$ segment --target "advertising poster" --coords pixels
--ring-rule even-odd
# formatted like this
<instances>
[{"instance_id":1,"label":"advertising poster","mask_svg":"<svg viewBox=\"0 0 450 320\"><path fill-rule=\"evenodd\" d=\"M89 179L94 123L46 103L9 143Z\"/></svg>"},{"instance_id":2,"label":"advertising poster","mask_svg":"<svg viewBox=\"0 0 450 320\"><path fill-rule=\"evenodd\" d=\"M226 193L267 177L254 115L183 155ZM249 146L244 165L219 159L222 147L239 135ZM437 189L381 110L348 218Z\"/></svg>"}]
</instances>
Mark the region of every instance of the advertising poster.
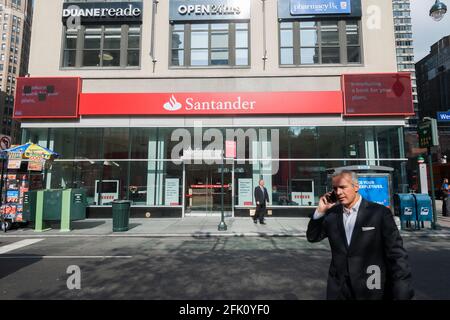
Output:
<instances>
[{"instance_id":1,"label":"advertising poster","mask_svg":"<svg viewBox=\"0 0 450 320\"><path fill-rule=\"evenodd\" d=\"M29 118L78 118L78 99L81 88L81 78L73 77L42 78L24 77L19 77L17 80L17 88L14 112L14 118L24 119Z\"/></svg>"},{"instance_id":2,"label":"advertising poster","mask_svg":"<svg viewBox=\"0 0 450 320\"><path fill-rule=\"evenodd\" d=\"M405 116L414 114L413 102L410 97L412 92L411 83L411 77L410 73L387 73L383 74L370 74L361 75L355 74L347 75L343 75L343 84L345 104L345 116L373 116L377 115L382 116L387 116L400 115Z\"/></svg>"},{"instance_id":3,"label":"advertising poster","mask_svg":"<svg viewBox=\"0 0 450 320\"><path fill-rule=\"evenodd\" d=\"M253 204L253 182L251 178L249 179L238 179L238 192L239 206L252 206Z\"/></svg>"},{"instance_id":4,"label":"advertising poster","mask_svg":"<svg viewBox=\"0 0 450 320\"><path fill-rule=\"evenodd\" d=\"M10 203L18 203L19 199L19 191L12 190L8 190L7 193L7 202Z\"/></svg>"},{"instance_id":5,"label":"advertising poster","mask_svg":"<svg viewBox=\"0 0 450 320\"><path fill-rule=\"evenodd\" d=\"M367 200L373 202L389 207L391 206L390 200L389 181L389 176L361 176L358 178L360 187L359 192L362 197Z\"/></svg>"},{"instance_id":6,"label":"advertising poster","mask_svg":"<svg viewBox=\"0 0 450 320\"><path fill-rule=\"evenodd\" d=\"M8 174L7 177L7 181L6 186L7 190L19 190L19 183L17 180L17 175L15 174Z\"/></svg>"},{"instance_id":7,"label":"advertising poster","mask_svg":"<svg viewBox=\"0 0 450 320\"><path fill-rule=\"evenodd\" d=\"M28 170L31 171L42 171L44 166L45 160L41 159L34 159L30 158L30 160L28 163Z\"/></svg>"},{"instance_id":8,"label":"advertising poster","mask_svg":"<svg viewBox=\"0 0 450 320\"><path fill-rule=\"evenodd\" d=\"M167 180L166 178L165 191L165 205L168 206L179 205L179 179L177 178L168 178Z\"/></svg>"},{"instance_id":9,"label":"advertising poster","mask_svg":"<svg viewBox=\"0 0 450 320\"><path fill-rule=\"evenodd\" d=\"M22 153L12 152L11 151L8 155L8 164L7 168L10 169L20 169L22 157Z\"/></svg>"}]
</instances>

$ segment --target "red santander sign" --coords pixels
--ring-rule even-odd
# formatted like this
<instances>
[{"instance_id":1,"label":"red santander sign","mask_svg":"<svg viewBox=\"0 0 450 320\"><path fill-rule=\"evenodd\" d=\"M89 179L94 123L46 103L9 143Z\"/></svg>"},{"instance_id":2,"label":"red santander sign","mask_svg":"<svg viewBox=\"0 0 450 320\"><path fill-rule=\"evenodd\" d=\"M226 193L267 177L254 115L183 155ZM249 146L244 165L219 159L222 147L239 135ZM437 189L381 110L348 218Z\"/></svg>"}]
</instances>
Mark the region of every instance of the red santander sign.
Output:
<instances>
[{"instance_id":1,"label":"red santander sign","mask_svg":"<svg viewBox=\"0 0 450 320\"><path fill-rule=\"evenodd\" d=\"M233 115L282 114L342 114L343 108L342 91L322 91L320 92L264 92L202 93L93 93L81 94L79 114L87 116L104 115Z\"/></svg>"}]
</instances>

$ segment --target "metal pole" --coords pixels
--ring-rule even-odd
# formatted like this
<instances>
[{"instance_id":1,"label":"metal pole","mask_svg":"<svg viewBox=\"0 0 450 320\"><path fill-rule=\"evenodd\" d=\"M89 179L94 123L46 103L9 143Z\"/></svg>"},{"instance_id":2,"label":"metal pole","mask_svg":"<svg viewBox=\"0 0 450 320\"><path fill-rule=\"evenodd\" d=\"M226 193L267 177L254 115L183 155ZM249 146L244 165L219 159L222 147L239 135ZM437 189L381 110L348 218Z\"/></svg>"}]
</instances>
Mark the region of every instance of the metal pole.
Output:
<instances>
[{"instance_id":1,"label":"metal pole","mask_svg":"<svg viewBox=\"0 0 450 320\"><path fill-rule=\"evenodd\" d=\"M431 194L432 199L433 217L433 221L431 225L432 229L435 230L437 229L437 217L436 206L435 191L434 180L432 162L432 158L431 147L428 147L428 152L429 170L430 174Z\"/></svg>"},{"instance_id":2,"label":"metal pole","mask_svg":"<svg viewBox=\"0 0 450 320\"><path fill-rule=\"evenodd\" d=\"M224 164L225 160L223 156L222 161L221 182L221 221L218 227L218 230L221 231L226 231L227 229L227 225L225 224L224 217Z\"/></svg>"},{"instance_id":3,"label":"metal pole","mask_svg":"<svg viewBox=\"0 0 450 320\"><path fill-rule=\"evenodd\" d=\"M2 156L1 160L2 162L1 169L1 173L0 190L0 206L3 206L3 196L4 178L4 160Z\"/></svg>"}]
</instances>

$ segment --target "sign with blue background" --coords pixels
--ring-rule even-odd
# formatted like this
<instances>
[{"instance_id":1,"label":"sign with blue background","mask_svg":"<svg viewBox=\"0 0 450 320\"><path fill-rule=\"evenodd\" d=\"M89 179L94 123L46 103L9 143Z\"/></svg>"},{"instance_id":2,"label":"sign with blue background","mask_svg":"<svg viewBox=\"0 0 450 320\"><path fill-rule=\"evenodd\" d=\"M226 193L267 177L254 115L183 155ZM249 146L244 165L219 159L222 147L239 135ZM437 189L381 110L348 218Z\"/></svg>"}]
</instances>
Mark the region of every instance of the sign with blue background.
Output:
<instances>
[{"instance_id":1,"label":"sign with blue background","mask_svg":"<svg viewBox=\"0 0 450 320\"><path fill-rule=\"evenodd\" d=\"M290 0L290 10L292 15L308 15L331 14L347 14L351 12L351 5L350 0Z\"/></svg>"},{"instance_id":2,"label":"sign with blue background","mask_svg":"<svg viewBox=\"0 0 450 320\"><path fill-rule=\"evenodd\" d=\"M450 111L446 112L438 112L437 115L437 121L442 122L450 122Z\"/></svg>"},{"instance_id":3,"label":"sign with blue background","mask_svg":"<svg viewBox=\"0 0 450 320\"><path fill-rule=\"evenodd\" d=\"M293 21L306 18L325 17L361 18L362 14L361 0L278 0L278 18L281 20L293 20Z\"/></svg>"},{"instance_id":4,"label":"sign with blue background","mask_svg":"<svg viewBox=\"0 0 450 320\"><path fill-rule=\"evenodd\" d=\"M391 206L390 199L389 180L389 176L359 176L358 178L360 187L359 194L365 199L369 201L373 202L389 207Z\"/></svg>"}]
</instances>

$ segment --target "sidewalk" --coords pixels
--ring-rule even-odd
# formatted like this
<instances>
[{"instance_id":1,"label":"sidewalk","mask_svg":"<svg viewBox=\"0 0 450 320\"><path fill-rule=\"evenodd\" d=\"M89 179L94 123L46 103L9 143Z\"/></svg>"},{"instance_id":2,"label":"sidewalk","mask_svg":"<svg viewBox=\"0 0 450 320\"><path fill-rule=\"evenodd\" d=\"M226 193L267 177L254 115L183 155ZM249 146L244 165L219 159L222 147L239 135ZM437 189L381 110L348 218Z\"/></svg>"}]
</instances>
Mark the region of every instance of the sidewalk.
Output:
<instances>
[{"instance_id":1,"label":"sidewalk","mask_svg":"<svg viewBox=\"0 0 450 320\"><path fill-rule=\"evenodd\" d=\"M59 225L53 225L53 229L43 232L36 232L31 228L26 228L11 230L6 233L0 233L0 237L122 237L220 237L305 237L309 219L305 218L276 218L270 217L266 219L266 225L254 224L251 218L229 218L225 220L227 227L227 231L218 231L218 225L220 221L220 217L191 217L183 219L175 218L171 219L157 218L159 219L130 219L129 227L129 231L114 233L112 231L112 219L90 219L82 221L73 222L71 232L59 232ZM410 231L412 230L401 230L402 236L406 237L413 236L441 236L450 237L450 217L439 217L439 224L440 228L437 230L431 230L427 225L425 229ZM399 227L399 220L396 216L396 222Z\"/></svg>"},{"instance_id":2,"label":"sidewalk","mask_svg":"<svg viewBox=\"0 0 450 320\"><path fill-rule=\"evenodd\" d=\"M226 218L227 231L217 231L220 220L219 216L212 217L188 217L183 219L177 218L131 219L129 225L129 232L112 233L112 219L89 219L72 223L72 230L68 232L60 232L57 223L51 230L39 233L30 228L26 228L11 230L6 233L0 232L0 237L200 237L215 237L219 236L230 237L305 237L309 218L292 218L270 217L266 218L266 225L254 224L251 218ZM442 217L441 213L442 201L437 201L438 220L439 230L431 230L428 222L425 229L417 230L401 230L402 236L441 236L450 237L450 217ZM396 224L400 225L399 219L395 216Z\"/></svg>"},{"instance_id":3,"label":"sidewalk","mask_svg":"<svg viewBox=\"0 0 450 320\"><path fill-rule=\"evenodd\" d=\"M220 222L220 217L216 216L212 217L190 217L182 219L178 218L136 219L130 219L128 232L112 233L112 219L90 219L82 221L77 221L72 223L72 230L69 232L59 232L58 225L54 225L54 229L39 233L30 228L11 230L6 233L0 233L0 237L22 237L37 236L52 237L71 236L103 237L107 236L116 237L211 237L222 236L237 237L252 236L273 237L277 236L282 237L290 236L291 237L305 236L309 219L305 218L274 218L270 217L266 218L266 225L254 224L252 218L228 218L224 220L227 226L227 231L218 231L218 226Z\"/></svg>"}]
</instances>

